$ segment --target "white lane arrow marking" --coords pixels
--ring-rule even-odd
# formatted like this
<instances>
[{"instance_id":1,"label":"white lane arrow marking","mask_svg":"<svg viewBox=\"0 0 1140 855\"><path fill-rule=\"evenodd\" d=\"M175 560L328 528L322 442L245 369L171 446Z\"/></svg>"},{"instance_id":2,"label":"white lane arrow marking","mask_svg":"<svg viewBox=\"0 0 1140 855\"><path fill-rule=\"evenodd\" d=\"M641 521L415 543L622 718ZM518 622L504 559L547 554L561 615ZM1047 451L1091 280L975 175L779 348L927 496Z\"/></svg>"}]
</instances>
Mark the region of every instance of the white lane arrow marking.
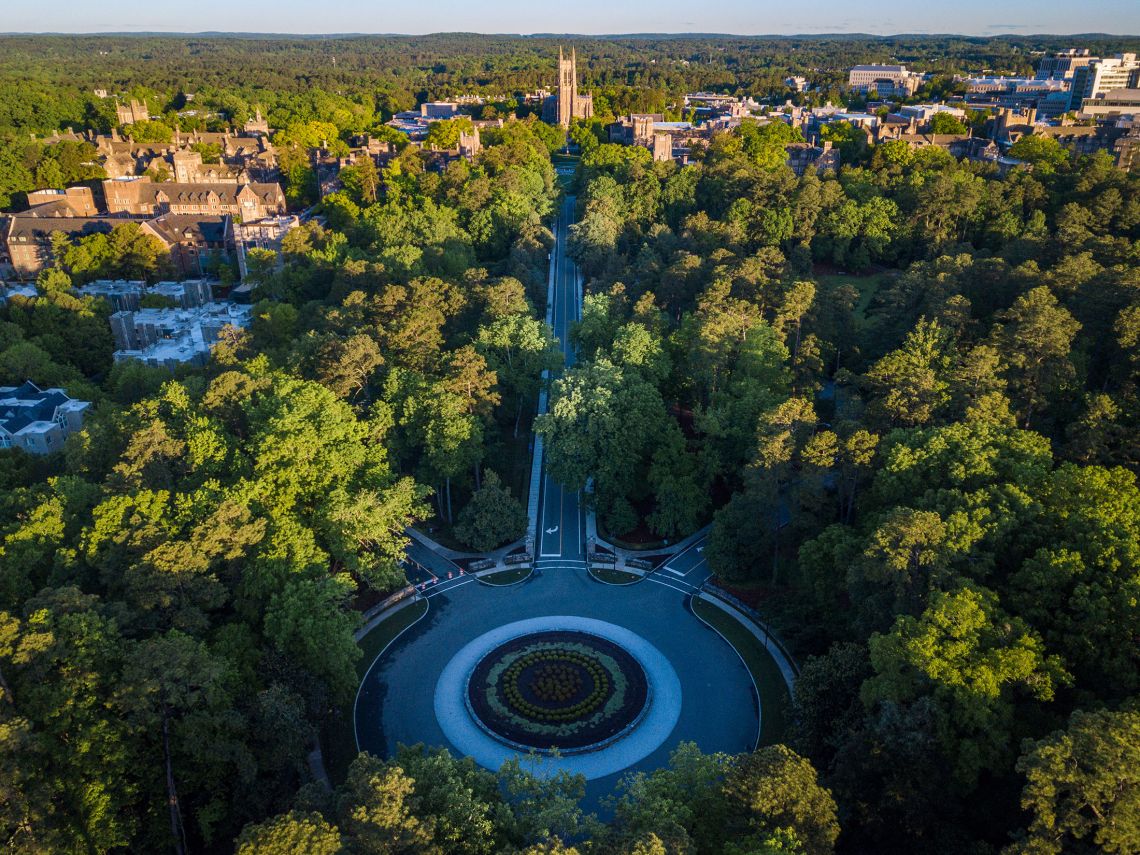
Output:
<instances>
[{"instance_id":1,"label":"white lane arrow marking","mask_svg":"<svg viewBox=\"0 0 1140 855\"><path fill-rule=\"evenodd\" d=\"M558 531L559 527L560 526L556 526L552 528L550 528L545 530L545 533L550 534L556 533Z\"/></svg>"}]
</instances>

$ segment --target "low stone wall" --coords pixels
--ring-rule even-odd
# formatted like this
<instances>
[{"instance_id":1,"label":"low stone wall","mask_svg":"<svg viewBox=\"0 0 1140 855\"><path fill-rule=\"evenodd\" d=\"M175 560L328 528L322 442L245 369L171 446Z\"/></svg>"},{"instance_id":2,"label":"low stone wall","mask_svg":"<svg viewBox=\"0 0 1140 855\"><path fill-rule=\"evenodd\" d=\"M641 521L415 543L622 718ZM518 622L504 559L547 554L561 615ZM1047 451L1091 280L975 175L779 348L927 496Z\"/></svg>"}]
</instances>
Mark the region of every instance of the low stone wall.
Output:
<instances>
[{"instance_id":1,"label":"low stone wall","mask_svg":"<svg viewBox=\"0 0 1140 855\"><path fill-rule=\"evenodd\" d=\"M409 605L419 601L418 591L415 586L410 585L392 594L384 600L362 613L363 623L360 629L354 632L354 640L359 641L380 623L394 613Z\"/></svg>"}]
</instances>

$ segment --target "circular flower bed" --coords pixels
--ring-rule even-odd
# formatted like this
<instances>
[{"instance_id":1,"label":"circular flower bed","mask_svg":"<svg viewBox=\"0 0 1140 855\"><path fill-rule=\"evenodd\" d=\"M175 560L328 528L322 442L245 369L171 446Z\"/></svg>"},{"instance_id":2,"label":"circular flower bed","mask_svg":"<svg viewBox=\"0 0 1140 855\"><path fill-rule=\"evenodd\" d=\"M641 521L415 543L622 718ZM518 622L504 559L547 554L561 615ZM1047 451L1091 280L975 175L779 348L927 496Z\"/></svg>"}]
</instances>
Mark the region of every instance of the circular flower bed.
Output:
<instances>
[{"instance_id":1,"label":"circular flower bed","mask_svg":"<svg viewBox=\"0 0 1140 855\"><path fill-rule=\"evenodd\" d=\"M647 706L649 695L645 673L635 658L611 641L580 631L545 631L510 640L489 652L476 664L467 681L467 706L483 729L514 746L541 750L585 750L610 741L639 719Z\"/></svg>"}]
</instances>

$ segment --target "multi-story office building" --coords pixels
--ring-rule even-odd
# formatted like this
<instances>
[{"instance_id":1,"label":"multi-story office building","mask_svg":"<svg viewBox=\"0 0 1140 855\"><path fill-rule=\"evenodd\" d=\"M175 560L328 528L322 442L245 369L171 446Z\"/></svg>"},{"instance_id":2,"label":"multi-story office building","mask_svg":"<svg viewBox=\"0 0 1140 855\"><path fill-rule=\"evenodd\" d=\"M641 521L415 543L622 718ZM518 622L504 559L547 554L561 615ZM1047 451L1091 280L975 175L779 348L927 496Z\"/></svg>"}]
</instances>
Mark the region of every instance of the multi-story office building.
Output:
<instances>
[{"instance_id":1,"label":"multi-story office building","mask_svg":"<svg viewBox=\"0 0 1140 855\"><path fill-rule=\"evenodd\" d=\"M1073 75L1070 102L1070 110L1080 110L1086 100L1096 100L1112 90L1140 88L1140 64L1135 53L1123 53L1112 57L1099 59L1076 69Z\"/></svg>"},{"instance_id":2,"label":"multi-story office building","mask_svg":"<svg viewBox=\"0 0 1140 855\"><path fill-rule=\"evenodd\" d=\"M1039 62L1036 74L1036 80L1071 80L1077 70L1099 60L1091 55L1088 49L1081 49L1071 48L1044 58Z\"/></svg>"},{"instance_id":3,"label":"multi-story office building","mask_svg":"<svg viewBox=\"0 0 1140 855\"><path fill-rule=\"evenodd\" d=\"M865 93L873 91L880 97L908 97L914 94L922 80L922 74L908 71L905 65L859 65L853 67L849 73L848 87L853 90Z\"/></svg>"}]
</instances>

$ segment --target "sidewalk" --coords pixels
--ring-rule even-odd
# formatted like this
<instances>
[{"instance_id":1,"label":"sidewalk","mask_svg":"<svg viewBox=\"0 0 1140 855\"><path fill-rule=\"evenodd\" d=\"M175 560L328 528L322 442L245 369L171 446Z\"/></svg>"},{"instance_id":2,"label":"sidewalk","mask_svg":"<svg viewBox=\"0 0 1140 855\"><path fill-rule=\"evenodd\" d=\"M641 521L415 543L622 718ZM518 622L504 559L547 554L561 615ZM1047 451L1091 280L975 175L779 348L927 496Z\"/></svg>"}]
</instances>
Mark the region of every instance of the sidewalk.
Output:
<instances>
[{"instance_id":1,"label":"sidewalk","mask_svg":"<svg viewBox=\"0 0 1140 855\"><path fill-rule=\"evenodd\" d=\"M601 536L596 534L596 523L592 512L587 519L588 533L589 527L593 522L596 541L599 545L604 546L622 558L639 558L649 555L674 555L684 551L707 537L711 529L711 523L675 543L655 549L635 550L616 546L605 540Z\"/></svg>"}]
</instances>

